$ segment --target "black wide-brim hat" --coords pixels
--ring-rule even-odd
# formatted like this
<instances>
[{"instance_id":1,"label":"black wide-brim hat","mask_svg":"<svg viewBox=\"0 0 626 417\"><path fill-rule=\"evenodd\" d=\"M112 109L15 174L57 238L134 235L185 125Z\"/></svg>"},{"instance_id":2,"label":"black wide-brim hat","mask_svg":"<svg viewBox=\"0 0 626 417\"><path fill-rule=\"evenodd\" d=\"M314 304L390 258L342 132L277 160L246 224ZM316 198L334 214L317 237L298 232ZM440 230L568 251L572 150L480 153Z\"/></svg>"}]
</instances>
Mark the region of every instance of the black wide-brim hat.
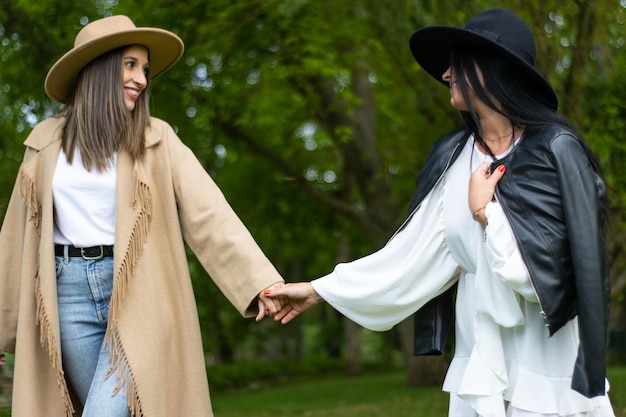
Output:
<instances>
[{"instance_id":1,"label":"black wide-brim hat","mask_svg":"<svg viewBox=\"0 0 626 417\"><path fill-rule=\"evenodd\" d=\"M434 78L445 85L449 84L441 78L445 71L449 68L452 49L457 46L463 46L474 47L491 52L518 65L521 70L533 81L542 94L543 98L555 112L558 107L558 97L549 83L534 67L536 55L536 44L531 31L524 21L516 14L509 10L498 8L489 10L479 14L472 18L464 28L449 26L430 26L419 29L410 38L410 48L414 57L421 67Z\"/></svg>"}]
</instances>

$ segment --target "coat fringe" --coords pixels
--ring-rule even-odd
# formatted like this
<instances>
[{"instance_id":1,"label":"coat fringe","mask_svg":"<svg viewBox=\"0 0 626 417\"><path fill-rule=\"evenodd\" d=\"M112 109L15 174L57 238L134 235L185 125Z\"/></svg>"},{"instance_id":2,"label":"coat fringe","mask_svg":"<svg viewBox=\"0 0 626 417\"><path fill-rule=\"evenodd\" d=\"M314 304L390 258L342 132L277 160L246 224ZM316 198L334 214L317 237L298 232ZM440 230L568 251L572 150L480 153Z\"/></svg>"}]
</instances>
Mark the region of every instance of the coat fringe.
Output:
<instances>
[{"instance_id":1,"label":"coat fringe","mask_svg":"<svg viewBox=\"0 0 626 417\"><path fill-rule=\"evenodd\" d=\"M131 415L135 417L144 417L140 400L134 376L126 357L117 329L115 328L110 330L110 340L104 343L109 344L110 352L110 358L112 365L105 378L108 378L115 373L117 378L117 383L114 391L114 395L123 388L127 398L129 407L131 411Z\"/></svg>"},{"instance_id":2,"label":"coat fringe","mask_svg":"<svg viewBox=\"0 0 626 417\"><path fill-rule=\"evenodd\" d=\"M66 416L72 417L75 411L65 378L60 355L51 325L45 306L43 292L41 286L41 279L38 271L35 276L36 306L37 310L36 315L36 323L40 328L40 344L47 351L49 359L57 377L57 384L60 390ZM32 222L38 234L41 235L42 212L40 203L37 197L35 181L20 169L17 181L20 195L31 214L28 220ZM36 270L39 271L39 260Z\"/></svg>"},{"instance_id":3,"label":"coat fringe","mask_svg":"<svg viewBox=\"0 0 626 417\"><path fill-rule=\"evenodd\" d=\"M35 182L31 177L27 175L21 170L20 170L17 181L20 195L31 214L28 221L32 221L38 233L41 235L41 227L42 213L41 206L37 198Z\"/></svg>"},{"instance_id":4,"label":"coat fringe","mask_svg":"<svg viewBox=\"0 0 626 417\"><path fill-rule=\"evenodd\" d=\"M57 374L57 383L60 388L66 416L71 417L74 415L74 408L64 375L59 350L54 348L57 344L55 340L51 325L45 307L43 293L41 287L41 280L38 272L35 278L37 309L36 321L40 326L40 343L48 353L49 359L53 368Z\"/></svg>"},{"instance_id":5,"label":"coat fringe","mask_svg":"<svg viewBox=\"0 0 626 417\"><path fill-rule=\"evenodd\" d=\"M137 178L136 169L133 176L134 186L133 199L132 203L134 208L139 204L140 208L139 213L132 230L129 244L114 282L114 291L111 299L109 313L109 325L105 339L105 347L109 347L109 358L111 366L107 374L107 378L117 373L116 393L124 386L132 416L143 417L143 413L140 399L138 393L136 382L124 351L123 345L118 333L116 321L116 314L130 285L136 263L143 250L144 244L148 236L152 217L152 198L149 186Z\"/></svg>"}]
</instances>

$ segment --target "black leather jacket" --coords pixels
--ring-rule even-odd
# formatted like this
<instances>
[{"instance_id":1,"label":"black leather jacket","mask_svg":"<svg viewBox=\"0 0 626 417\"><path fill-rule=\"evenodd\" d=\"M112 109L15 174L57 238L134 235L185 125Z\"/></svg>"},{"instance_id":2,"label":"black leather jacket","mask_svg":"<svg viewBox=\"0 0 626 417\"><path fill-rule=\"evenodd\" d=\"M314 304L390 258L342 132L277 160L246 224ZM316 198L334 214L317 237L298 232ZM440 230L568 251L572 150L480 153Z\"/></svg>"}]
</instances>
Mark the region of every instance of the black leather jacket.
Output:
<instances>
[{"instance_id":1,"label":"black leather jacket","mask_svg":"<svg viewBox=\"0 0 626 417\"><path fill-rule=\"evenodd\" d=\"M492 164L491 171L501 164L506 164L506 173L498 183L495 194L511 226L541 307L541 316L551 336L577 314L580 344L573 374L572 388L588 397L605 394L606 350L606 339L610 297L610 286L604 239L604 231L606 199L604 183L600 175L595 172L579 141L568 131L558 126L526 133L510 153ZM415 323L414 354L419 355L439 355L444 348L454 315L454 302L455 286L431 301L414 314ZM410 203L409 213L413 212L443 174L458 156L469 134L466 130L458 130L436 141L417 180L417 186Z\"/></svg>"}]
</instances>

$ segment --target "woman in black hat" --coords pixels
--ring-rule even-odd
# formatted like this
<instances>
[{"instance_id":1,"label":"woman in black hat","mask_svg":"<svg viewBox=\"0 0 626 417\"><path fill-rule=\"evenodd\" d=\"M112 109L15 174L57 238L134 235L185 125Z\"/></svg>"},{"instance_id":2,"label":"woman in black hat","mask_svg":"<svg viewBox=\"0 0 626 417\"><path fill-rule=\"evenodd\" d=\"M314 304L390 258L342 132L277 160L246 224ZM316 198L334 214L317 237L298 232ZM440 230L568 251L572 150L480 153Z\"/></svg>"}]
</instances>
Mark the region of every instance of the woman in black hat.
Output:
<instances>
[{"instance_id":1,"label":"woman in black hat","mask_svg":"<svg viewBox=\"0 0 626 417\"><path fill-rule=\"evenodd\" d=\"M450 394L450 416L613 416L605 373L605 351L609 298L609 281L603 235L606 207L605 188L597 160L569 123L557 114L558 100L551 86L535 69L535 41L527 25L513 12L497 8L477 15L463 28L436 26L419 29L410 39L411 52L425 71L450 88L451 105L460 111L464 127L436 141L419 176L406 221L383 249L366 257L336 267L331 274L308 283L289 284L283 289L273 290L271 296L288 296L291 302L275 317L284 323L319 302L326 301L349 318L370 329L386 330L415 312L415 354L441 354L453 317L455 322L455 354L443 386Z\"/></svg>"}]
</instances>

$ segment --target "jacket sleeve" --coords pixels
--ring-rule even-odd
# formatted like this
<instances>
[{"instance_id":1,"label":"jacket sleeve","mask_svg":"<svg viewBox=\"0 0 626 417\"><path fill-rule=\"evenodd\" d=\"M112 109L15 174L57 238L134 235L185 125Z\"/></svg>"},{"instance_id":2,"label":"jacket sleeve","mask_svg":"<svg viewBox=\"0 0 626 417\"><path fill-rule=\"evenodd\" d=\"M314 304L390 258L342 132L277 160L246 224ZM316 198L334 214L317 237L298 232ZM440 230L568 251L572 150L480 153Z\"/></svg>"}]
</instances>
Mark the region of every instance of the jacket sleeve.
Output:
<instances>
[{"instance_id":1,"label":"jacket sleeve","mask_svg":"<svg viewBox=\"0 0 626 417\"><path fill-rule=\"evenodd\" d=\"M189 148L184 145L175 135L173 131L169 130L168 144L170 151L172 174L182 232L186 242L223 293L243 316L252 316L258 307L253 302L262 290L277 282L283 282L282 278L264 254L248 230L231 207L220 190Z\"/></svg>"},{"instance_id":2,"label":"jacket sleeve","mask_svg":"<svg viewBox=\"0 0 626 417\"><path fill-rule=\"evenodd\" d=\"M441 355L446 345L449 333L453 325L454 319L454 306L457 284L453 286L427 303L414 314L414 355L418 356L425 355ZM466 129L460 128L441 138L433 145L419 174L415 190L410 201L409 208L409 214L417 207L434 186L438 179L456 159L463 148L462 144L469 138L470 134Z\"/></svg>"},{"instance_id":3,"label":"jacket sleeve","mask_svg":"<svg viewBox=\"0 0 626 417\"><path fill-rule=\"evenodd\" d=\"M603 229L604 225L605 187L602 178L594 170L581 144L571 135L559 135L553 141L551 146L560 184L564 214L571 249L577 298L578 319L580 343L572 381L572 388L584 395L591 397L605 394L606 356L607 328L610 297L610 286Z\"/></svg>"},{"instance_id":4,"label":"jacket sleeve","mask_svg":"<svg viewBox=\"0 0 626 417\"><path fill-rule=\"evenodd\" d=\"M454 303L457 286L455 283L453 286L440 295L432 299L414 314L414 345L413 354L416 356L438 356L442 355L445 349L449 334L454 321Z\"/></svg>"}]
</instances>

